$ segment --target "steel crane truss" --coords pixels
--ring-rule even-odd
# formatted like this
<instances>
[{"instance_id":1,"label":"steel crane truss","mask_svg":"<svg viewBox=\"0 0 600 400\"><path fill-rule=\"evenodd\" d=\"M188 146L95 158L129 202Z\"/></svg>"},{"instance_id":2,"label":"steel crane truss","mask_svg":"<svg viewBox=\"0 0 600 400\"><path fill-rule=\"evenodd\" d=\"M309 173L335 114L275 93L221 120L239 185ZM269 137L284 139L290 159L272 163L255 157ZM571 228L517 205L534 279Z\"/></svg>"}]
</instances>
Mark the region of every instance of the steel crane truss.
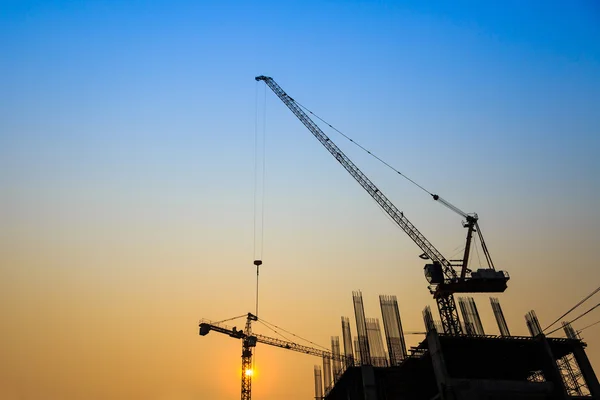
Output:
<instances>
[{"instance_id":1,"label":"steel crane truss","mask_svg":"<svg viewBox=\"0 0 600 400\"><path fill-rule=\"evenodd\" d=\"M458 334L462 332L457 310L453 297L453 293L484 292L502 292L506 289L509 276L503 271L496 271L478 226L476 214L467 215L438 196L433 194L433 199L438 200L467 219L465 226L468 230L464 257L458 265L454 265L441 254L427 239L362 172L327 136L301 108L299 104L291 97L270 77L261 75L256 77L255 81L263 81L309 130L315 137L367 192L395 222L420 248L423 252L422 258L429 259L433 262L425 266L425 274L430 284L430 290L436 300L445 333L450 334ZM481 268L474 272L468 271L467 264L472 236L476 231L479 236L489 268ZM461 275L456 273L454 266L461 266Z\"/></svg>"}]
</instances>

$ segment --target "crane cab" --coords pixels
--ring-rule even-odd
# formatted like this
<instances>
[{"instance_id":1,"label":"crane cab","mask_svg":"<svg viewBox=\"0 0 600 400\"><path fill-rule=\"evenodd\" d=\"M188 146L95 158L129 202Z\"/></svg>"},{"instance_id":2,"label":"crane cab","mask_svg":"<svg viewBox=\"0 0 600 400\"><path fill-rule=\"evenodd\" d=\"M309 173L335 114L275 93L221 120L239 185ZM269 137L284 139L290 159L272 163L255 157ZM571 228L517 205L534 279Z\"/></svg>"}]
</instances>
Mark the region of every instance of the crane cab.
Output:
<instances>
[{"instance_id":1,"label":"crane cab","mask_svg":"<svg viewBox=\"0 0 600 400\"><path fill-rule=\"evenodd\" d=\"M424 270L425 276L428 282L433 285L437 285L444 282L444 276L442 266L439 262L433 262L435 263L425 265Z\"/></svg>"}]
</instances>

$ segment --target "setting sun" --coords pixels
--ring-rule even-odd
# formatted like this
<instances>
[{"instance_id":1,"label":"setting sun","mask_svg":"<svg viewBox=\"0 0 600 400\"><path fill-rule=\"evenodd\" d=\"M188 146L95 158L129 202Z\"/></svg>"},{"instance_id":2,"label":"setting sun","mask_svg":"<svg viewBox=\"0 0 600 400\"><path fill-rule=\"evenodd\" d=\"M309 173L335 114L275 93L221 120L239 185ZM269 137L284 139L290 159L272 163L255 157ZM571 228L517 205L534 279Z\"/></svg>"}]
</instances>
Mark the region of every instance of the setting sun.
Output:
<instances>
[{"instance_id":1,"label":"setting sun","mask_svg":"<svg viewBox=\"0 0 600 400\"><path fill-rule=\"evenodd\" d=\"M252 369L248 369L245 371L245 375L247 376L251 376L253 375L253 371Z\"/></svg>"}]
</instances>

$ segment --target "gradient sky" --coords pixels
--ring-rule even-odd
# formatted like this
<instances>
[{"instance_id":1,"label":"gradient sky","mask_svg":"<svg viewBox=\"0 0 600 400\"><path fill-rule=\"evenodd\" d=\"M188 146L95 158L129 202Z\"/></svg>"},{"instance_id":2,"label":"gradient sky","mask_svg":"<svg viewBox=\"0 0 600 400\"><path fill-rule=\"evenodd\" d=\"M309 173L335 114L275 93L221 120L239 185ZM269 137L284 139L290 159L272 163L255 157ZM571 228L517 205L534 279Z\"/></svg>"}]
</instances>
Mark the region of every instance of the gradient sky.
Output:
<instances>
[{"instance_id":1,"label":"gradient sky","mask_svg":"<svg viewBox=\"0 0 600 400\"><path fill-rule=\"evenodd\" d=\"M340 332L340 315L352 316L351 290L363 290L367 315L379 317L377 295L397 295L406 331L423 330L422 307L434 304L426 288L419 251L269 90L253 80L257 74L271 75L291 96L427 188L467 211L476 211L497 267L510 272L509 290L499 296L513 334L527 334L523 314L534 308L544 326L600 285L597 251L600 242L600 8L596 1L430 1L347 1L224 2L160 1L5 1L0 4L0 275L0 398L8 400L148 399L152 400L239 399L241 343L221 335L197 336L198 318L223 319L254 310L254 128L265 135L265 192L260 315L266 320L323 345ZM462 245L460 218L332 132L326 131L429 239L446 255ZM264 346L257 348L253 399L307 399L313 396L313 367L320 359ZM600 370L600 327L583 331L593 365ZM497 333L487 296L476 296L487 333ZM578 329L600 318L597 310L574 324ZM575 316L598 302L597 296L576 311ZM421 337L411 336L408 344L415 345ZM256 331L274 336L258 324Z\"/></svg>"}]
</instances>

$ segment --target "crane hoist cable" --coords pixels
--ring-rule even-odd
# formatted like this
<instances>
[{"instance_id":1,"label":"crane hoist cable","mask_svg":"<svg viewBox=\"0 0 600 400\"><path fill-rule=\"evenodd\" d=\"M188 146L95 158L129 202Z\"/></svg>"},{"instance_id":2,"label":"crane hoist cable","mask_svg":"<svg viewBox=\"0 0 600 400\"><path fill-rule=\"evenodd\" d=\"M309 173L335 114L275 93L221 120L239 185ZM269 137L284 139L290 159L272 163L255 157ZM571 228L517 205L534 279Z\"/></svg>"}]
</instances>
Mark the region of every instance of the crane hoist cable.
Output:
<instances>
[{"instance_id":1,"label":"crane hoist cable","mask_svg":"<svg viewBox=\"0 0 600 400\"><path fill-rule=\"evenodd\" d=\"M258 85L256 85L255 112L254 153L254 194L253 198L254 206L253 210L254 216L253 236L254 236L253 250L254 266L256 266L256 288L255 311L255 316L258 316L259 308L259 273L263 255L264 247L264 226L265 192L266 164L266 88L264 88L263 95L262 120L262 131L259 136L259 93ZM255 370L256 356L256 349L254 348L254 356L252 357L251 370ZM260 220L258 226L257 215L260 209ZM257 229L259 233L259 244L257 244ZM250 318L247 323L250 324Z\"/></svg>"},{"instance_id":2,"label":"crane hoist cable","mask_svg":"<svg viewBox=\"0 0 600 400\"><path fill-rule=\"evenodd\" d=\"M255 315L258 315L259 303L259 272L264 249L264 220L265 198L266 158L266 87L264 88L263 95L262 118L259 118L259 90L256 84L254 148L254 165L253 212L254 216L253 221L253 235L254 237L253 250L254 265L256 266L256 286ZM259 120L262 121L262 133L259 127Z\"/></svg>"},{"instance_id":3,"label":"crane hoist cable","mask_svg":"<svg viewBox=\"0 0 600 400\"><path fill-rule=\"evenodd\" d=\"M258 84L257 83L256 87L254 146L254 185L253 190L254 210L254 242L253 255L254 259L261 259L264 247L263 243L264 235L264 209L266 166L266 158L265 154L266 144L266 88L264 88L262 111L262 117L260 117L259 103Z\"/></svg>"}]
</instances>

